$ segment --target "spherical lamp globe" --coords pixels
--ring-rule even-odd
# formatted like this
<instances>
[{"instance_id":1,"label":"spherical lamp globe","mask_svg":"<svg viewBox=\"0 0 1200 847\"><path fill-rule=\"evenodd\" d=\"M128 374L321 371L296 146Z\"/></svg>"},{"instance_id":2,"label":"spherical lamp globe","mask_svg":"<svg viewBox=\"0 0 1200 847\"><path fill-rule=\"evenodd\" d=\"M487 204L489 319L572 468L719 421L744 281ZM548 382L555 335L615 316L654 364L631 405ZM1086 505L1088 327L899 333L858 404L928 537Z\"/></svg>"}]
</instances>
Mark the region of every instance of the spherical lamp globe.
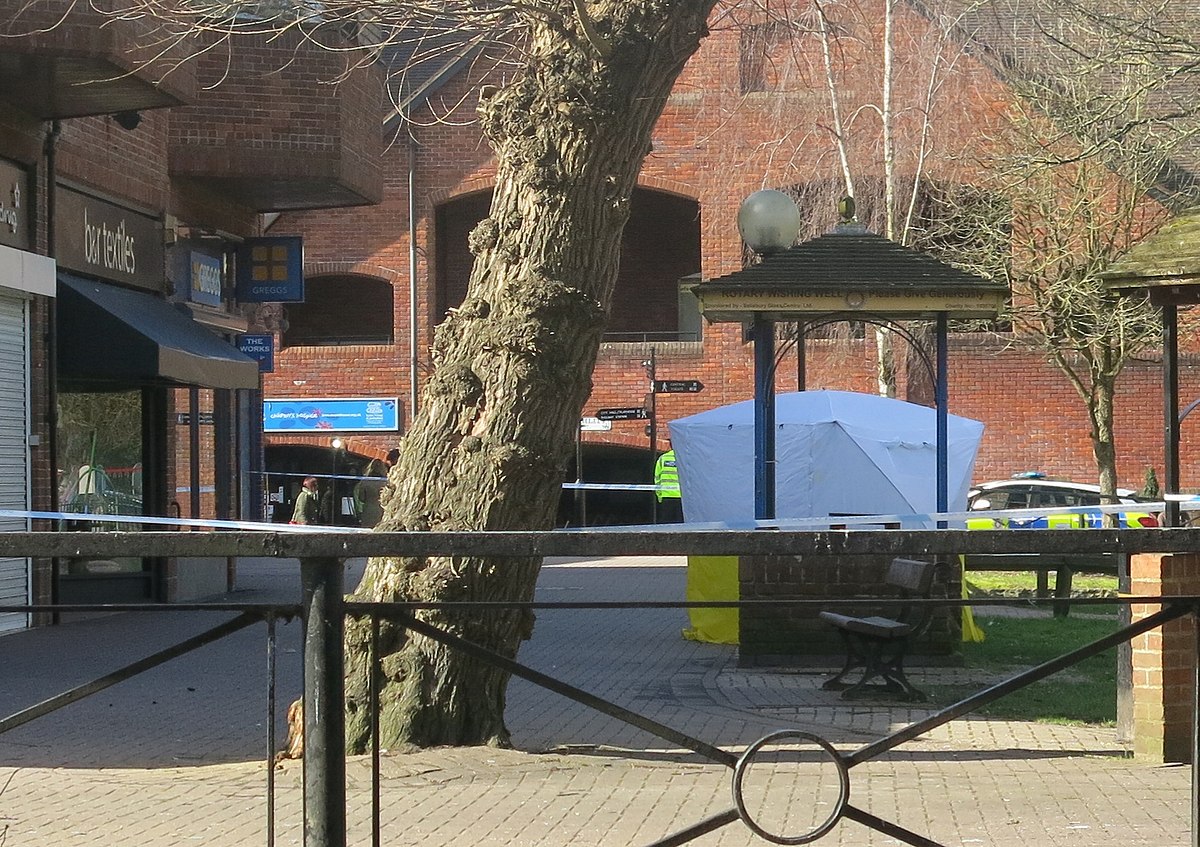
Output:
<instances>
[{"instance_id":1,"label":"spherical lamp globe","mask_svg":"<svg viewBox=\"0 0 1200 847\"><path fill-rule=\"evenodd\" d=\"M767 189L758 191L746 198L740 206L737 219L739 231L745 243L755 252L767 254L788 248L795 242L801 222L800 212L791 197L778 190Z\"/></svg>"}]
</instances>

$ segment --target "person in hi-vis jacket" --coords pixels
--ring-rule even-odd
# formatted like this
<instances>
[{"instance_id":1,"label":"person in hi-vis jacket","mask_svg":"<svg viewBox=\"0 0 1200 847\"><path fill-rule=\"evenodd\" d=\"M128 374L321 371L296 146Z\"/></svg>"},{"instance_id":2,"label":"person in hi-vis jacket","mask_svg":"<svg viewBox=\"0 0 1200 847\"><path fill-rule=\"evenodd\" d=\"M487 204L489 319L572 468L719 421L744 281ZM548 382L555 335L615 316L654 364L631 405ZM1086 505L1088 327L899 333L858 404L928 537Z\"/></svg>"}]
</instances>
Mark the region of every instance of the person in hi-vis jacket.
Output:
<instances>
[{"instance_id":1,"label":"person in hi-vis jacket","mask_svg":"<svg viewBox=\"0 0 1200 847\"><path fill-rule=\"evenodd\" d=\"M675 453L668 441L668 450L657 458L653 480L658 488L656 495L658 502L658 519L660 523L683 522L681 493Z\"/></svg>"}]
</instances>

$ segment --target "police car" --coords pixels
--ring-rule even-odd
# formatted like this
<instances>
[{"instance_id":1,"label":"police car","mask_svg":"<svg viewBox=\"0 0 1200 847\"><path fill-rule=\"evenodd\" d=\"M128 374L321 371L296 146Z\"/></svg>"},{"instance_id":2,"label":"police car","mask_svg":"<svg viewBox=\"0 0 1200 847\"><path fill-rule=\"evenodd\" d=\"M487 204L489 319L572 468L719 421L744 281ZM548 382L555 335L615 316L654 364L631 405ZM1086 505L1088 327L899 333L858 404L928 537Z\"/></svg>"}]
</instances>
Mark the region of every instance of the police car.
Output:
<instances>
[{"instance_id":1,"label":"police car","mask_svg":"<svg viewBox=\"0 0 1200 847\"><path fill-rule=\"evenodd\" d=\"M968 509L972 511L1072 508L1099 506L1103 502L1098 485L1048 479L1041 472L1022 472L1009 479L984 483L968 491ZM1078 513L995 519L983 517L967 519L968 529L1004 527L1015 528L1098 528L1103 526L1103 513L1098 510ZM1154 527L1159 525L1157 518L1149 512L1131 509L1118 512L1118 525L1122 527ZM1140 503L1135 492L1127 489L1116 489L1117 503L1134 505Z\"/></svg>"}]
</instances>

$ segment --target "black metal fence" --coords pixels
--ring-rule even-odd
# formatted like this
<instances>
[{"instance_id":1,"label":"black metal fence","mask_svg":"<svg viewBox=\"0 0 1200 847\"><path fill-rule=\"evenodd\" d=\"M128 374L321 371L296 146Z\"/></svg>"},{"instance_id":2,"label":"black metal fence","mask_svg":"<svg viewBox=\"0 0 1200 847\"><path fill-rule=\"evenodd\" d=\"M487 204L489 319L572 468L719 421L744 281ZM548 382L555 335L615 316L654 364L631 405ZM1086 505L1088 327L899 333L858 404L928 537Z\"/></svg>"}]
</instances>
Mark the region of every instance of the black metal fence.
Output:
<instances>
[{"instance_id":1,"label":"black metal fence","mask_svg":"<svg viewBox=\"0 0 1200 847\"><path fill-rule=\"evenodd\" d=\"M377 637L380 621L386 619L691 751L732 771L733 807L705 817L653 843L655 847L682 844L740 820L754 832L776 843L807 843L821 838L841 819L853 820L906 844L936 847L936 840L850 804L850 770L1001 697L1172 620L1196 614L1200 597L1135 598L1137 603L1157 603L1161 610L1098 640L983 690L850 752L840 752L812 733L794 732L764 737L738 755L480 646L420 619L414 612L424 608L497 604L370 604L345 602L344 563L347 558L366 556L527 556L888 554L912 557L947 557L965 553L1092 552L1200 552L1200 529L1061 531L1049 533L939 531L691 532L686 531L498 533L16 533L0 535L0 556L24 557L141 555L195 557L279 557L300 559L302 598L297 605L184 604L164 608L180 611L211 610L237 613L235 618L185 641L0 720L0 734L255 623L266 621L268 652L268 845L274 844L274 777L276 700L274 686L275 622L284 617L303 619L305 756L303 782L305 844L315 847L343 847L346 843L346 769L343 708L344 628L347 617L368 617L373 635L372 661L378 661ZM764 747L789 738L816 745L837 773L838 792L827 818L798 833L770 832L759 823L743 801L743 776ZM745 608L777 602L512 603L534 609L674 608L704 606ZM372 843L380 844L378 691L372 690ZM1200 845L1196 803L1200 734L1192 732L1192 845ZM164 610L162 606L107 607L103 610ZM11 607L0 611L42 611L53 607ZM1200 697L1200 675L1193 675L1192 697ZM935 605L962 605L962 600L930 600ZM859 602L879 606L879 600L846 600L838 606ZM82 611L92 607L57 607L60 612ZM779 601L815 605L826 601Z\"/></svg>"}]
</instances>

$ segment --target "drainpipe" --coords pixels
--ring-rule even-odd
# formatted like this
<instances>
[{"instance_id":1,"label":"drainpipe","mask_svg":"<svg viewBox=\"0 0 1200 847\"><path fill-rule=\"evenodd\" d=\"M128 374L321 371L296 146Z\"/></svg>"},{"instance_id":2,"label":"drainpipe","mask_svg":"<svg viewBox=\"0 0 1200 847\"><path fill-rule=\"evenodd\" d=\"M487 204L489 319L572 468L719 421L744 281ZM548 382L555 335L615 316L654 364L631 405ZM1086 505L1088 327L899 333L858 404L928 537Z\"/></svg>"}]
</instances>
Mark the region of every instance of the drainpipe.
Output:
<instances>
[{"instance_id":1,"label":"drainpipe","mask_svg":"<svg viewBox=\"0 0 1200 847\"><path fill-rule=\"evenodd\" d=\"M417 268L415 187L416 177L416 140L412 130L412 126L405 113L403 120L408 129L409 141L409 149L407 181L408 192L409 250L409 333L410 355L410 421L417 411L419 391L418 384L418 369L419 365L418 348Z\"/></svg>"},{"instance_id":2,"label":"drainpipe","mask_svg":"<svg viewBox=\"0 0 1200 847\"><path fill-rule=\"evenodd\" d=\"M60 506L58 472L58 425L57 406L58 394L57 371L57 297L49 297L47 304L46 359L47 432L49 481L49 500L51 512L59 512ZM51 123L44 141L44 152L46 176L46 255L52 259L56 258L56 187L57 183L56 160L56 149L62 123L56 118ZM51 561L51 604L59 603L59 579L61 568L61 559L55 556ZM56 612L52 619L56 625L60 620Z\"/></svg>"}]
</instances>

